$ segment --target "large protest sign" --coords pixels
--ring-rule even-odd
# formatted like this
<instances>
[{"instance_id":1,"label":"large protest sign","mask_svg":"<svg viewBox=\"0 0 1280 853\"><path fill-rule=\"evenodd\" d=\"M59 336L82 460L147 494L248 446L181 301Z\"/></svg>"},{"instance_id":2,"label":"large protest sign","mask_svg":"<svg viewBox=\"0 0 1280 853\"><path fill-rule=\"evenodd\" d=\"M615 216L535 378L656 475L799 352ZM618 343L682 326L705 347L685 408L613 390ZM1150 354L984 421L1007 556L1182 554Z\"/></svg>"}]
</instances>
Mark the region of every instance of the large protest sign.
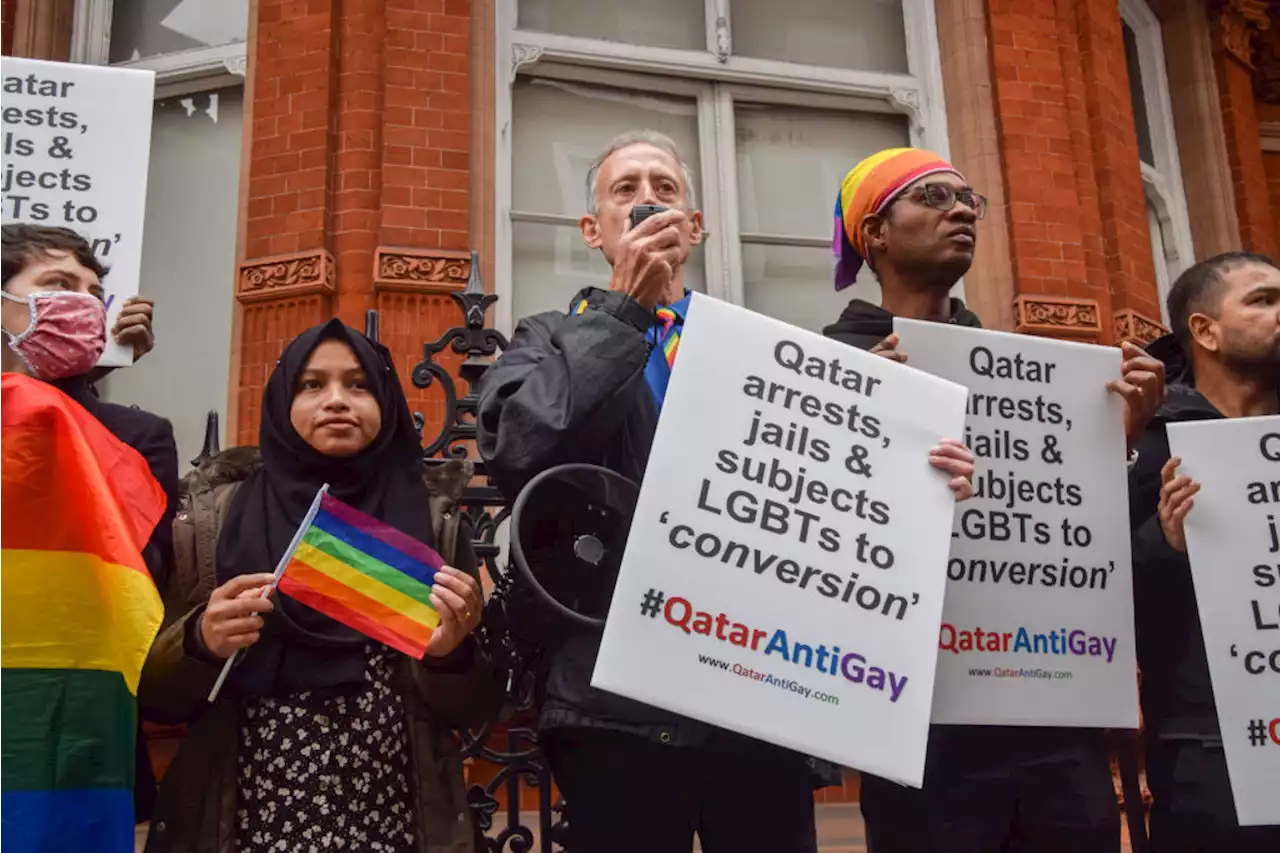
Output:
<instances>
[{"instance_id":1,"label":"large protest sign","mask_svg":"<svg viewBox=\"0 0 1280 853\"><path fill-rule=\"evenodd\" d=\"M965 438L976 457L975 496L958 511L950 556L933 717L935 723L1078 726L1136 728L1138 713L1127 495L1127 473L1122 400L1104 386L1120 375L1121 353L1116 349L920 321L894 320L909 365L965 385L970 390Z\"/></svg>"},{"instance_id":2,"label":"large protest sign","mask_svg":"<svg viewBox=\"0 0 1280 853\"><path fill-rule=\"evenodd\" d=\"M23 222L72 228L90 241L96 257L111 269L104 283L110 329L125 299L138 293L155 73L5 57L0 62L3 79L3 222ZM133 354L109 341L101 363L114 366L131 364Z\"/></svg>"},{"instance_id":3,"label":"large protest sign","mask_svg":"<svg viewBox=\"0 0 1280 853\"><path fill-rule=\"evenodd\" d=\"M1185 521L1186 540L1215 701L1238 819L1241 825L1280 824L1280 544L1280 416L1168 424L1167 431L1172 455L1183 459L1179 471L1202 486Z\"/></svg>"},{"instance_id":4,"label":"large protest sign","mask_svg":"<svg viewBox=\"0 0 1280 853\"><path fill-rule=\"evenodd\" d=\"M918 786L922 779L950 530L956 506L945 474L928 466L928 450L944 437L958 437L963 425L963 388L712 298L694 295L607 620L592 685L752 736Z\"/></svg>"}]
</instances>

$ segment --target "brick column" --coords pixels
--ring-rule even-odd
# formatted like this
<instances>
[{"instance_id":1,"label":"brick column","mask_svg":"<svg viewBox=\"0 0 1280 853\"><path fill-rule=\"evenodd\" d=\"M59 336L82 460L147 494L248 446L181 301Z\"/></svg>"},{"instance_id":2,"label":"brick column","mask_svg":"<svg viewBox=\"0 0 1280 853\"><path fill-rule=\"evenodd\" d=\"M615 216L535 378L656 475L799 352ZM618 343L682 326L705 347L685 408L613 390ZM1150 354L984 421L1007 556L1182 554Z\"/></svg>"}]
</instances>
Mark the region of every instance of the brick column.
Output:
<instances>
[{"instance_id":1,"label":"brick column","mask_svg":"<svg viewBox=\"0 0 1280 853\"><path fill-rule=\"evenodd\" d=\"M1277 252L1277 243L1260 140L1260 131L1253 90L1252 44L1255 34L1271 27L1264 0L1215 0L1214 40L1215 60L1221 107L1242 244L1245 249L1271 254Z\"/></svg>"},{"instance_id":2,"label":"brick column","mask_svg":"<svg viewBox=\"0 0 1280 853\"><path fill-rule=\"evenodd\" d=\"M236 439L243 444L255 441L262 389L282 347L297 333L333 315L360 329L368 308L380 310L382 338L391 350L413 405L439 426L439 400L409 386L410 370L421 357L421 343L458 321L448 291L464 286L469 268L467 206L469 0L258 0L256 27L249 50L253 64L244 257L237 274L237 298L241 304ZM384 255L421 261L434 272L422 280L412 263L383 263Z\"/></svg>"},{"instance_id":3,"label":"brick column","mask_svg":"<svg viewBox=\"0 0 1280 853\"><path fill-rule=\"evenodd\" d=\"M1118 6L1111 0L988 0L988 20L996 93L995 104L1007 195L1007 215L1017 293L1014 320L1017 331L1108 344L1115 339L1114 310L1158 314L1153 269Z\"/></svg>"}]
</instances>

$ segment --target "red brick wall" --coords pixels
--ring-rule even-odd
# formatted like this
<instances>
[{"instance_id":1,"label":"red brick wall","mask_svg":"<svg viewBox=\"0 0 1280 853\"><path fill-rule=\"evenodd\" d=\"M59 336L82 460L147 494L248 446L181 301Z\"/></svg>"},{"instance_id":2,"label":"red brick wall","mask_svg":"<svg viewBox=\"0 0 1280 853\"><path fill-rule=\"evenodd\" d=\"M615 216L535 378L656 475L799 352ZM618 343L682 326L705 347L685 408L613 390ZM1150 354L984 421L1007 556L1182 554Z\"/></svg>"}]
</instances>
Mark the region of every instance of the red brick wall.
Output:
<instances>
[{"instance_id":1,"label":"red brick wall","mask_svg":"<svg viewBox=\"0 0 1280 853\"><path fill-rule=\"evenodd\" d=\"M988 21L996 93L995 108L1004 172L1013 264L1018 294L1092 300L1104 321L1095 339L1108 339L1112 309L1133 308L1151 316L1159 316L1118 6L1111 0L989 0Z\"/></svg>"},{"instance_id":2,"label":"red brick wall","mask_svg":"<svg viewBox=\"0 0 1280 853\"><path fill-rule=\"evenodd\" d=\"M1094 170L1099 190L1103 244L1111 301L1103 316L1110 316L1112 309L1132 308L1152 317L1160 316L1136 133L1118 4L1112 0L1059 0L1059 6L1074 6L1078 19L1081 58L1084 74Z\"/></svg>"},{"instance_id":3,"label":"red brick wall","mask_svg":"<svg viewBox=\"0 0 1280 853\"><path fill-rule=\"evenodd\" d=\"M1259 125L1255 107L1251 71L1219 46L1215 60L1221 108L1231 170L1242 243L1245 249L1275 255L1278 246L1260 140Z\"/></svg>"},{"instance_id":4,"label":"red brick wall","mask_svg":"<svg viewBox=\"0 0 1280 853\"><path fill-rule=\"evenodd\" d=\"M381 213L378 241L383 246L463 250L468 249L470 89L468 73L470 58L470 3L466 0L387 0L381 190ZM443 392L437 387L424 391L408 386L409 372L421 360L423 340L434 340L444 329L459 324L462 318L451 298L437 286L414 289L379 289L375 302L382 320L382 341L389 347L405 382L410 403L428 419L423 436L433 439L443 425ZM455 376L460 358L448 353L437 358Z\"/></svg>"},{"instance_id":5,"label":"red brick wall","mask_svg":"<svg viewBox=\"0 0 1280 853\"><path fill-rule=\"evenodd\" d=\"M409 372L421 356L421 341L433 339L459 318L447 294L458 282L401 282L392 299L375 286L375 260L379 245L426 251L467 248L470 0L258 0L256 38L251 47L253 100L249 142L245 253L238 290L243 305L236 440L254 442L261 391L282 345L303 329L333 314L360 328L368 308L380 309L384 342L391 348L412 403L439 424L439 399L409 387ZM267 287L249 287L247 274L269 268L275 257L298 252L311 257L323 275L304 280L288 275L268 276Z\"/></svg>"}]
</instances>

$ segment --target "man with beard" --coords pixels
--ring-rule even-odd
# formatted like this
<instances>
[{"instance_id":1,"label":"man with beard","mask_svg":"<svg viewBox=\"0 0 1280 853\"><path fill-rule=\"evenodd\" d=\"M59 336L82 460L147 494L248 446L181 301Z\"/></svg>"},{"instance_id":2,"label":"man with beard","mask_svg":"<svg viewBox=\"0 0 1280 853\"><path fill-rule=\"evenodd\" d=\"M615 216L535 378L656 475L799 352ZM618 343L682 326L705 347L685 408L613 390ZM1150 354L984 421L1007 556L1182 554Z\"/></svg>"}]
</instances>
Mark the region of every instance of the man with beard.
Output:
<instances>
[{"instance_id":1,"label":"man with beard","mask_svg":"<svg viewBox=\"0 0 1280 853\"><path fill-rule=\"evenodd\" d=\"M1170 457L1166 423L1280 414L1280 270L1267 256L1235 251L1203 261L1183 272L1167 297L1172 334L1154 342L1149 350L1164 362L1171 386L1166 400L1139 443L1130 485L1133 538L1137 653L1142 674L1141 695L1147 742L1147 780L1153 796L1150 824L1153 853L1258 853L1280 851L1280 827L1239 827L1232 797L1186 546L1184 522L1200 486L1176 472L1181 460Z\"/></svg>"},{"instance_id":2,"label":"man with beard","mask_svg":"<svg viewBox=\"0 0 1280 853\"><path fill-rule=\"evenodd\" d=\"M861 800L870 853L991 853L1012 848L1022 852L1106 853L1120 850L1119 813L1111 776L1109 751L1102 730L1077 727L931 726L923 789L917 791L864 773ZM987 203L950 163L929 152L908 148L883 151L859 163L843 180L835 209L836 290L850 286L865 262L881 282L882 306L852 299L837 322L823 329L827 336L901 362L908 361L891 330L894 316L979 327L979 318L949 292L972 264L978 221L986 217ZM1122 376L1107 386L1125 400L1125 428L1131 447L1163 398L1163 368L1139 347L1125 343Z\"/></svg>"}]
</instances>

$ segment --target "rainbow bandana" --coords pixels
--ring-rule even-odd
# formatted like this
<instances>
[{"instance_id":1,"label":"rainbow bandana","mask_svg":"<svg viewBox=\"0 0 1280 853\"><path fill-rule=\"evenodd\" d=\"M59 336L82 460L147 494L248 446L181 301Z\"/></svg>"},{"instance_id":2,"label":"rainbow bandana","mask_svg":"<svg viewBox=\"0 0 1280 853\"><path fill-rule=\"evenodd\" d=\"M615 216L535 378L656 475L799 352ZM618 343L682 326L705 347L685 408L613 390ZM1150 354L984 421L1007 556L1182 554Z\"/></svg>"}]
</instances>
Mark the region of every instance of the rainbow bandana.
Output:
<instances>
[{"instance_id":1,"label":"rainbow bandana","mask_svg":"<svg viewBox=\"0 0 1280 853\"><path fill-rule=\"evenodd\" d=\"M835 258L835 288L838 292L852 284L867 255L861 225L866 216L880 213L916 181L928 175L940 173L960 174L954 167L936 154L916 148L896 148L882 151L863 160L845 175L835 203L833 247Z\"/></svg>"}]
</instances>

